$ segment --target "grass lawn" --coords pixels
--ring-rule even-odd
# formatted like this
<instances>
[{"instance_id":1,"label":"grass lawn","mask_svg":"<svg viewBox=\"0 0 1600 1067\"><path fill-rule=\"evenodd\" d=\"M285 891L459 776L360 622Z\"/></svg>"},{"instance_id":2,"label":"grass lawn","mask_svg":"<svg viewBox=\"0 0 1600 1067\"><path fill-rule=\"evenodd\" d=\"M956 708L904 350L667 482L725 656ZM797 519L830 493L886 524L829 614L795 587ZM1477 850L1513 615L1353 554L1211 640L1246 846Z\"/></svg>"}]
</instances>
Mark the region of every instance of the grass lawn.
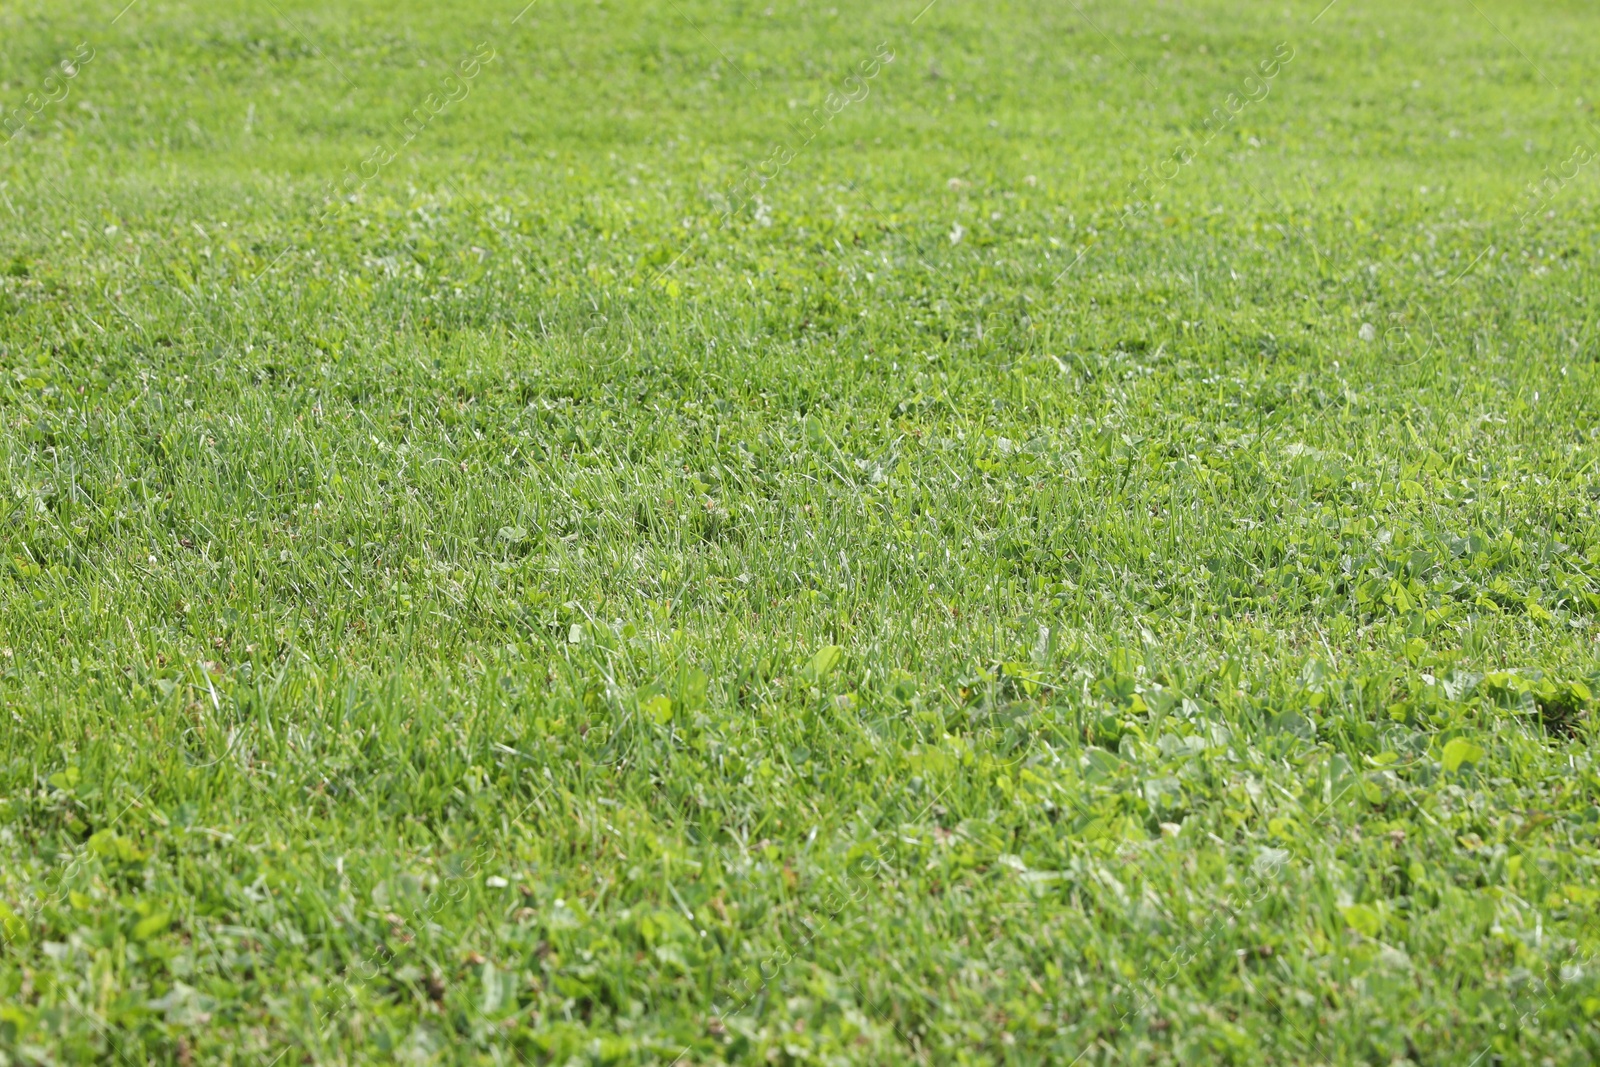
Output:
<instances>
[{"instance_id":1,"label":"grass lawn","mask_svg":"<svg viewBox=\"0 0 1600 1067\"><path fill-rule=\"evenodd\" d=\"M0 14L0 1065L102 1063L1592 1064L1600 1054L1600 180L1600 8L1570 0L1168 2L558 0L388 4L294 0L17 0Z\"/></svg>"}]
</instances>

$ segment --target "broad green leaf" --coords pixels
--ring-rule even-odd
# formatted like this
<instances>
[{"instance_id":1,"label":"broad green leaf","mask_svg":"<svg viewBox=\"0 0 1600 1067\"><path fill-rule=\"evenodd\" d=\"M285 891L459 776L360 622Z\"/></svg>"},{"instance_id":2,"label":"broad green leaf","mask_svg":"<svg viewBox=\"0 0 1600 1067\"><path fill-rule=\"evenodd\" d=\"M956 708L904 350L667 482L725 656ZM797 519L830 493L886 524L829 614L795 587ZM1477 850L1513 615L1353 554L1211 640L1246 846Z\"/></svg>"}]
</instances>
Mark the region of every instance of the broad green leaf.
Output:
<instances>
[{"instance_id":1,"label":"broad green leaf","mask_svg":"<svg viewBox=\"0 0 1600 1067\"><path fill-rule=\"evenodd\" d=\"M1341 914L1348 926L1367 937L1375 938L1381 929L1382 921L1381 914L1373 907L1363 904L1353 904L1340 907Z\"/></svg>"},{"instance_id":2,"label":"broad green leaf","mask_svg":"<svg viewBox=\"0 0 1600 1067\"><path fill-rule=\"evenodd\" d=\"M91 852L106 859L127 863L135 863L147 858L147 854L139 848L133 840L116 834L110 830L101 830L91 836L87 843Z\"/></svg>"},{"instance_id":3,"label":"broad green leaf","mask_svg":"<svg viewBox=\"0 0 1600 1067\"><path fill-rule=\"evenodd\" d=\"M170 915L164 911L158 911L139 921L135 926L132 932L132 937L136 940L146 940L166 929L170 921Z\"/></svg>"},{"instance_id":4,"label":"broad green leaf","mask_svg":"<svg viewBox=\"0 0 1600 1067\"><path fill-rule=\"evenodd\" d=\"M1457 737L1445 745L1442 758L1442 767L1446 773L1454 773L1465 763L1477 763L1485 754L1484 750L1473 742Z\"/></svg>"},{"instance_id":5,"label":"broad green leaf","mask_svg":"<svg viewBox=\"0 0 1600 1067\"><path fill-rule=\"evenodd\" d=\"M822 648L813 656L807 668L808 675L814 680L819 681L826 677L838 664L844 652L840 646L830 645Z\"/></svg>"},{"instance_id":6,"label":"broad green leaf","mask_svg":"<svg viewBox=\"0 0 1600 1067\"><path fill-rule=\"evenodd\" d=\"M656 694L643 702L641 708L659 724L669 723L673 717L672 699L664 694Z\"/></svg>"}]
</instances>

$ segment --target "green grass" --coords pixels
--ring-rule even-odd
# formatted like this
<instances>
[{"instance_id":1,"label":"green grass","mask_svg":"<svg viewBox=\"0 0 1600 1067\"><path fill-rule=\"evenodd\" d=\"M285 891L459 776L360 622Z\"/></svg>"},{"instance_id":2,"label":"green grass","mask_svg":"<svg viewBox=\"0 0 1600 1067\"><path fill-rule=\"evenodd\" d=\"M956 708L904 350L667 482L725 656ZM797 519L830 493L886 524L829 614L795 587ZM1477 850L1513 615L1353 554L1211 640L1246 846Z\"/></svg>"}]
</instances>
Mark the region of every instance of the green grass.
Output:
<instances>
[{"instance_id":1,"label":"green grass","mask_svg":"<svg viewBox=\"0 0 1600 1067\"><path fill-rule=\"evenodd\" d=\"M1594 693L1600 692L1600 159L1593 102L1600 12L1582 3L1220 4L877 3L542 0L513 23L521 4L181 3L23 3L0 9L0 104L25 118L0 151L0 1063L1265 1063L1582 1064L1600 1057L1600 794Z\"/></svg>"}]
</instances>

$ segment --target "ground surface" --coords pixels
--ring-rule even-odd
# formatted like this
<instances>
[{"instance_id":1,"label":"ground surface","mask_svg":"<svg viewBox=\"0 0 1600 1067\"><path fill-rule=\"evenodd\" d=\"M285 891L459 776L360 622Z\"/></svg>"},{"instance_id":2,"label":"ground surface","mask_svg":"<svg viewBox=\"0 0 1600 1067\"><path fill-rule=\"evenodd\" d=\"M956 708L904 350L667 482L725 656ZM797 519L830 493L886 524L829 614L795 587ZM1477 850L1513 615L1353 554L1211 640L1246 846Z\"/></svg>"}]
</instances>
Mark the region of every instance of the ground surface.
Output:
<instances>
[{"instance_id":1,"label":"ground surface","mask_svg":"<svg viewBox=\"0 0 1600 1067\"><path fill-rule=\"evenodd\" d=\"M1588 1063L1600 1052L1600 770L1595 765L1600 504L1598 11L1580 3L1236 3L753 3L323 4L284 1L65 5L28 0L0 9L0 463L5 473L0 556L0 1062L887 1062Z\"/></svg>"}]
</instances>

